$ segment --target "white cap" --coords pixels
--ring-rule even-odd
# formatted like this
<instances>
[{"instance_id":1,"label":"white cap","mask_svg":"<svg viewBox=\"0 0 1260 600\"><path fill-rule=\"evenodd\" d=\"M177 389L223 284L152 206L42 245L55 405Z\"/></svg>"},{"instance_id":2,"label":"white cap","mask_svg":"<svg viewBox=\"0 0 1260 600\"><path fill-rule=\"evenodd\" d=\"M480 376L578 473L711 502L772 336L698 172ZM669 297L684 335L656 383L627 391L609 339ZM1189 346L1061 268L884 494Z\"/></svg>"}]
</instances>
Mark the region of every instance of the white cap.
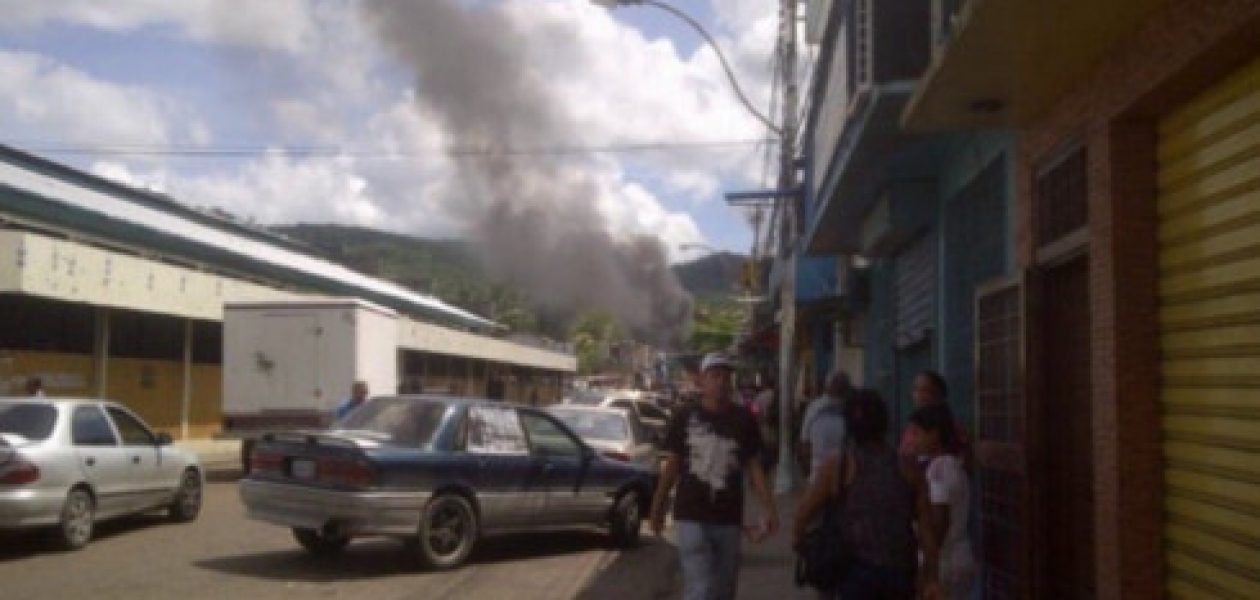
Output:
<instances>
[{"instance_id":1,"label":"white cap","mask_svg":"<svg viewBox=\"0 0 1260 600\"><path fill-rule=\"evenodd\" d=\"M713 368L720 368L735 369L734 361L727 354L720 352L712 352L705 355L701 364L701 373Z\"/></svg>"}]
</instances>

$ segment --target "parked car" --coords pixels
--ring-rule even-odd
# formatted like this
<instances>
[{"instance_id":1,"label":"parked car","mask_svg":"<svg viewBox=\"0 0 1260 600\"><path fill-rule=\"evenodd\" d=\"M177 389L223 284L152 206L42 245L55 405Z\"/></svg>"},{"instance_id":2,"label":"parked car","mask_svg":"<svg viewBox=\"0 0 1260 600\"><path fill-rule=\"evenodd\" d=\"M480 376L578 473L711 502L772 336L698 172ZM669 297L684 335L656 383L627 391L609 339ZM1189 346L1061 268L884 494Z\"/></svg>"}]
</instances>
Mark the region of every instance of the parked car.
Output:
<instances>
[{"instance_id":1,"label":"parked car","mask_svg":"<svg viewBox=\"0 0 1260 600\"><path fill-rule=\"evenodd\" d=\"M547 409L585 442L606 457L635 464L652 471L659 469L658 454L659 438L645 426L634 413L621 409L580 406L557 405Z\"/></svg>"},{"instance_id":2,"label":"parked car","mask_svg":"<svg viewBox=\"0 0 1260 600\"><path fill-rule=\"evenodd\" d=\"M156 434L135 414L117 403L88 399L0 398L0 529L50 528L58 545L66 549L78 549L90 542L96 522L164 508L174 522L194 521L201 509L204 478L197 456L172 446L169 434Z\"/></svg>"},{"instance_id":3,"label":"parked car","mask_svg":"<svg viewBox=\"0 0 1260 600\"><path fill-rule=\"evenodd\" d=\"M629 411L634 413L644 425L648 427L658 438L663 439L669 420L669 415L651 399L640 392L629 390L601 390L599 391L589 391L574 395L569 402L570 405L615 408Z\"/></svg>"},{"instance_id":4,"label":"parked car","mask_svg":"<svg viewBox=\"0 0 1260 600\"><path fill-rule=\"evenodd\" d=\"M616 546L636 546L655 485L655 474L631 464L602 457L553 416L540 410L491 401L425 396L372 398L331 431L268 434L259 439L252 458L253 470L239 485L250 518L292 528L298 543L315 555L339 554L355 537L383 536L401 539L431 568L448 569L464 563L478 540L497 533L591 526L606 529Z\"/></svg>"}]
</instances>

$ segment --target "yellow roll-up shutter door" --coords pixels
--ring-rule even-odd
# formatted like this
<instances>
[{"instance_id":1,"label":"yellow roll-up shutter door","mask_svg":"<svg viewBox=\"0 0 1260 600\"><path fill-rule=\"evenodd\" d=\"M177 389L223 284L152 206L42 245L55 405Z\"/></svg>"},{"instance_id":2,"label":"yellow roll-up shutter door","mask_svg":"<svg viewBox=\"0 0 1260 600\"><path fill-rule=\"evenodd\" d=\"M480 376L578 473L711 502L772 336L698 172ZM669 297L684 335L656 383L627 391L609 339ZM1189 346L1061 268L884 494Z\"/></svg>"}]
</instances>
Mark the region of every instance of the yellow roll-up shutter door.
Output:
<instances>
[{"instance_id":1,"label":"yellow roll-up shutter door","mask_svg":"<svg viewBox=\"0 0 1260 600\"><path fill-rule=\"evenodd\" d=\"M1159 148L1159 245L1163 423L1165 470L1165 548L1170 598L1260 598L1260 61L1255 61L1161 121Z\"/></svg>"}]
</instances>

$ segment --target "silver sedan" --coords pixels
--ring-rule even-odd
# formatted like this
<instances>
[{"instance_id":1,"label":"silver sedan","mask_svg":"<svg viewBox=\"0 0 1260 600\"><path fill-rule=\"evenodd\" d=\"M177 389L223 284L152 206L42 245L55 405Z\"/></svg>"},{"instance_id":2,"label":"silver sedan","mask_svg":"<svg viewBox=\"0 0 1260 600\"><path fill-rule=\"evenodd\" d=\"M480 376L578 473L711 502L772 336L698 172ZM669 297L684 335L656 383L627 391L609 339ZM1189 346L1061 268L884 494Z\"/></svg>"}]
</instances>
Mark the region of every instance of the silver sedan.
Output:
<instances>
[{"instance_id":1,"label":"silver sedan","mask_svg":"<svg viewBox=\"0 0 1260 600\"><path fill-rule=\"evenodd\" d=\"M89 543L95 525L98 521L165 508L173 521L192 521L200 511L204 477L196 455L173 447L169 435L153 433L141 419L120 404L97 400L26 398L0 398L0 529L49 528L57 544L66 549L77 549Z\"/></svg>"},{"instance_id":2,"label":"silver sedan","mask_svg":"<svg viewBox=\"0 0 1260 600\"><path fill-rule=\"evenodd\" d=\"M634 412L617 408L608 408L574 405L558 405L546 410L560 420L594 449L606 457L638 465L650 471L657 471L659 464L659 454L658 447L661 440L654 430L642 422Z\"/></svg>"}]
</instances>

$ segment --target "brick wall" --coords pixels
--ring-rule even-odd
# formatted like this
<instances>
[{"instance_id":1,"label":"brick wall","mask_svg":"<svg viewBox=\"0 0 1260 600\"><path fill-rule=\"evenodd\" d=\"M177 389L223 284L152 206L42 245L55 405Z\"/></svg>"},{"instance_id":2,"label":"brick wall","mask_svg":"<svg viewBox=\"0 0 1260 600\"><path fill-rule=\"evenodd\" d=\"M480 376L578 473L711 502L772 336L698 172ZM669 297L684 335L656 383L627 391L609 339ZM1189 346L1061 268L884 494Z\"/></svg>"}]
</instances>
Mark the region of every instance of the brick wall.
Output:
<instances>
[{"instance_id":1,"label":"brick wall","mask_svg":"<svg viewBox=\"0 0 1260 600\"><path fill-rule=\"evenodd\" d=\"M1017 177L1017 246L1023 266L1035 265L1032 183L1037 166L1069 144L1085 143L1089 159L1090 280L1093 375L1093 416L1097 590L1099 598L1158 598L1163 596L1162 511L1157 305L1156 194L1156 120L1260 53L1260 3L1253 0L1172 0L1127 39L1121 41L1100 66L1039 119L1021 132Z\"/></svg>"}]
</instances>

